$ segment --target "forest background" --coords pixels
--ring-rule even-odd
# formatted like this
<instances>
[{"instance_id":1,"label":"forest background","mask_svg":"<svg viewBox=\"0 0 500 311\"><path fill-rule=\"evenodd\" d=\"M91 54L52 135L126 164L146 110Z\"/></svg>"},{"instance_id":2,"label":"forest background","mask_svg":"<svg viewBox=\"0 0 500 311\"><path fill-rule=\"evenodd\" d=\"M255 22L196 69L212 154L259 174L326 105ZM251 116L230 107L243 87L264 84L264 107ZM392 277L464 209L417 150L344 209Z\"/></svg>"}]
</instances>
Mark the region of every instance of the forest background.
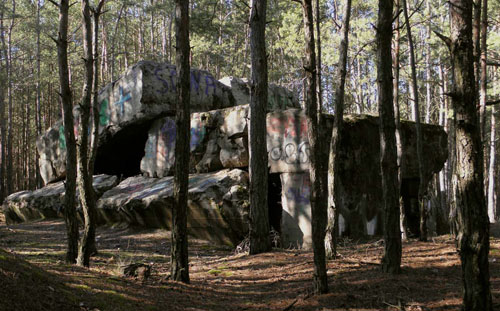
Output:
<instances>
[{"instance_id":1,"label":"forest background","mask_svg":"<svg viewBox=\"0 0 500 311\"><path fill-rule=\"evenodd\" d=\"M35 142L37 137L62 117L57 70L56 47L52 39L57 37L58 9L48 1L11 0L0 3L0 161L0 202L10 193L26 189L33 189L43 186L38 170ZM167 0L144 1L108 1L100 21L100 66L99 87L103 86L117 78L129 66L143 59L175 63L174 2ZM247 1L223 0L197 0L190 3L191 67L210 71L218 80L226 75L250 79L249 8ZM448 132L453 131L453 112L448 94L453 82L448 49L433 31L449 35L448 6L444 0L408 1L410 21L415 49L421 121L442 125ZM345 113L377 113L375 24L377 16L377 2L354 0L352 10L345 102ZM291 0L270 0L268 4L266 38L269 68L269 81L290 88L303 100L304 78L303 61L304 56L302 8ZM321 66L323 111L333 113L334 91L339 80L336 74L341 33L343 1L336 0L320 1ZM488 79L487 100L500 98L500 1L494 0L488 2L488 24L487 41ZM499 181L493 178L499 173L495 156L498 152L495 116L497 109L492 105L487 107L483 141L485 158L485 187L488 192L490 221L494 221ZM83 85L82 46L80 8L76 4L70 8L69 47L70 82L75 98L79 98ZM401 21L400 32L400 59L399 104L402 119L412 120L411 77L406 28ZM451 200L451 160L435 181L436 197L444 213L447 200ZM451 138L449 150L455 150Z\"/></svg>"}]
</instances>

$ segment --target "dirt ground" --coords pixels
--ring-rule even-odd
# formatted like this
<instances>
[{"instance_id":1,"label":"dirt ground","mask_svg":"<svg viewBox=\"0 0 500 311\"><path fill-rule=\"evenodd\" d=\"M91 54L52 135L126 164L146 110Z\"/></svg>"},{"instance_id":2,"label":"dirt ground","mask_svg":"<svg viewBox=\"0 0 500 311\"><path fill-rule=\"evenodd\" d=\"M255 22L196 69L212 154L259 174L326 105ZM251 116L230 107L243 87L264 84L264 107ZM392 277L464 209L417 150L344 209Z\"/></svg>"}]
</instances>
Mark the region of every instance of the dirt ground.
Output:
<instances>
[{"instance_id":1,"label":"dirt ground","mask_svg":"<svg viewBox=\"0 0 500 311\"><path fill-rule=\"evenodd\" d=\"M461 275L459 259L452 238L448 236L437 237L426 243L411 240L403 244L402 274L394 276L382 273L379 264L383 249L383 240L357 241L343 239L340 244L340 258L328 262L329 294L312 296L312 252L288 249L276 249L269 253L253 256L235 254L233 250L217 246L205 241L191 239L189 247L191 284L187 285L168 280L170 261L170 242L169 232L162 230L122 228L99 228L97 235L99 254L92 259L90 270L64 264L65 240L65 226L62 220L47 220L38 222L6 226L3 220L0 225L0 247L19 261L25 260L49 275L40 282L30 281L36 289L27 297L15 298L19 300L33 300L25 310L37 309L42 310L264 310L344 310L357 311L380 310L460 310L461 300ZM491 229L497 237L492 237L490 258L491 284L495 309L500 309L500 225ZM119 276L118 266L126 263L145 263L153 266L151 275L145 282ZM15 306L3 300L0 304L0 310L22 310L22 302ZM13 276L15 290L22 290L19 279L22 272L15 272ZM26 272L32 280L41 272ZM9 274L0 268L4 276Z\"/></svg>"}]
</instances>

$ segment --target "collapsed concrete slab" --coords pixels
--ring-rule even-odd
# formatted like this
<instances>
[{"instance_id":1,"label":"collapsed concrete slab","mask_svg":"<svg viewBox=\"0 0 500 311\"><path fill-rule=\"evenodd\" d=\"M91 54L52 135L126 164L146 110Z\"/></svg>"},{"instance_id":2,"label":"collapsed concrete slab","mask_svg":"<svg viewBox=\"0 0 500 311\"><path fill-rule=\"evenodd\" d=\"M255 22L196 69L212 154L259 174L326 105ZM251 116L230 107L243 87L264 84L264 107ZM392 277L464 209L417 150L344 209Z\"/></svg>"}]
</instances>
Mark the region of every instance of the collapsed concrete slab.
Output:
<instances>
[{"instance_id":1,"label":"collapsed concrete slab","mask_svg":"<svg viewBox=\"0 0 500 311\"><path fill-rule=\"evenodd\" d=\"M211 240L217 243L233 246L243 239L248 230L248 173L238 169L231 170L227 169L212 173L190 175L189 181L188 222L188 232L194 237ZM116 187L106 192L98 202L99 219L101 223L112 224L122 223L141 226L170 229L172 220L173 196L173 177L157 178L151 178L140 176L134 176L126 179Z\"/></svg>"},{"instance_id":2,"label":"collapsed concrete slab","mask_svg":"<svg viewBox=\"0 0 500 311\"><path fill-rule=\"evenodd\" d=\"M191 118L190 163L190 173L211 172L226 168L248 167L248 125L247 125L249 109L248 104L234 107L199 113L192 113ZM176 127L174 119L170 117L165 117L154 122L149 131L145 147L145 154L141 161L141 172L150 177L163 177L172 175L175 159L175 141Z\"/></svg>"},{"instance_id":3,"label":"collapsed concrete slab","mask_svg":"<svg viewBox=\"0 0 500 311\"><path fill-rule=\"evenodd\" d=\"M12 194L6 198L2 207L5 215L7 224L50 218L63 217L64 201L65 188L63 182L57 182L46 186L40 189L33 191L24 191ZM98 198L104 193L118 184L117 176L101 175L94 176L93 184Z\"/></svg>"},{"instance_id":4,"label":"collapsed concrete slab","mask_svg":"<svg viewBox=\"0 0 500 311\"><path fill-rule=\"evenodd\" d=\"M157 63L149 61L141 61L127 70L120 78L104 87L99 94L99 110L100 144L95 166L97 173L131 176L140 173L139 164L144 154L144 145L152 121L167 115L174 115L175 111L177 76L175 66L163 63ZM229 88L216 80L210 73L202 70L191 70L191 112L206 111L234 106L237 104ZM38 139L37 148L40 155L41 171L42 178L46 184L64 177L65 167L65 150L64 125L59 122ZM75 135L78 131L78 118L75 118ZM78 109L75 109L75 116L78 116Z\"/></svg>"},{"instance_id":5,"label":"collapsed concrete slab","mask_svg":"<svg viewBox=\"0 0 500 311\"><path fill-rule=\"evenodd\" d=\"M289 109L294 108L301 108L298 99L294 93L285 88L272 83L270 83L268 87L268 111ZM230 88L234 97L240 106L241 105L250 104L250 84L248 80L234 77L224 77L219 81Z\"/></svg>"}]
</instances>

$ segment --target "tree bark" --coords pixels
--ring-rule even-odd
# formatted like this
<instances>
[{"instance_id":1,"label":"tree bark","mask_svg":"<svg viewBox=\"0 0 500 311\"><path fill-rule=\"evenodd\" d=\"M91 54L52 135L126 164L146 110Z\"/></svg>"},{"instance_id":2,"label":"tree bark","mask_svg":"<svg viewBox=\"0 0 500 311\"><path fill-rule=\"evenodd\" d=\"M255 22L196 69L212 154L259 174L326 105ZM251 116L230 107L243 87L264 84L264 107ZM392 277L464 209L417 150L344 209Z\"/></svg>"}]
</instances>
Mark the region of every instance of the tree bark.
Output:
<instances>
[{"instance_id":1,"label":"tree bark","mask_svg":"<svg viewBox=\"0 0 500 311\"><path fill-rule=\"evenodd\" d=\"M266 145L262 143L266 138L266 117L268 94L268 76L265 35L266 19L266 0L251 0L250 25L251 67L252 73L251 94L250 111L249 142L250 165L249 169L250 177L250 254L257 254L271 250L271 244L269 236L270 227L268 213L268 158Z\"/></svg>"},{"instance_id":2,"label":"tree bark","mask_svg":"<svg viewBox=\"0 0 500 311\"><path fill-rule=\"evenodd\" d=\"M308 135L310 147L310 170L309 168L311 187L310 200L312 219L312 233L314 257L314 280L313 285L315 293L328 293L328 287L326 269L325 247L324 243L327 215L327 179L326 172L321 172L321 146L319 130L318 110L316 90L316 62L314 32L314 27L311 0L302 0L305 41L306 45L304 69L305 69L305 101L306 113L308 117Z\"/></svg>"},{"instance_id":3,"label":"tree bark","mask_svg":"<svg viewBox=\"0 0 500 311\"><path fill-rule=\"evenodd\" d=\"M84 218L84 231L80 243L77 261L77 265L88 267L90 263L90 256L97 252L95 242L96 218L96 200L93 185L93 173L91 169L90 161L92 158L91 148L89 148L89 138L90 118L92 106L91 102L93 94L94 64L92 36L93 32L89 0L81 0L82 24L83 50L84 53L85 77L82 100L80 106L79 141L77 145L78 157L78 187L80 195L80 202L82 207Z\"/></svg>"},{"instance_id":4,"label":"tree bark","mask_svg":"<svg viewBox=\"0 0 500 311\"><path fill-rule=\"evenodd\" d=\"M496 152L495 154L496 142L495 140L496 136L495 106L491 106L490 148L489 164L488 171L488 184L487 193L488 215L490 223L496 223L495 180L495 160ZM480 109L484 109L483 114L485 113L487 90L487 39L488 17L487 13L488 7L488 0L483 0L481 20L481 54L480 65L481 69L480 88ZM482 130L485 125L484 114L480 120Z\"/></svg>"},{"instance_id":5,"label":"tree bark","mask_svg":"<svg viewBox=\"0 0 500 311\"><path fill-rule=\"evenodd\" d=\"M176 58L176 62L178 79L177 88L176 127L175 158L174 187L174 207L172 211L172 218L173 222L172 231L171 274L173 280L189 283L188 247L187 224L187 212L189 163L190 121L190 69L189 56L190 52L189 39L189 1L185 0L175 0Z\"/></svg>"},{"instance_id":6,"label":"tree bark","mask_svg":"<svg viewBox=\"0 0 500 311\"><path fill-rule=\"evenodd\" d=\"M5 65L6 63L7 79L7 95L8 99L7 132L6 151L7 155L6 162L6 175L7 195L13 193L14 189L14 181L13 160L14 162L13 153L14 153L12 144L13 136L13 105L12 101L13 97L12 65L12 32L14 27L16 10L16 1L14 0L12 2L12 16L10 24L7 30L7 54Z\"/></svg>"},{"instance_id":7,"label":"tree bark","mask_svg":"<svg viewBox=\"0 0 500 311\"><path fill-rule=\"evenodd\" d=\"M0 205L6 196L7 192L5 180L6 162L6 143L5 110L5 95L4 91L6 87L4 79L3 78L0 82L0 141ZM0 59L4 59L6 62L6 53L4 31L2 31L4 28L4 17L3 10L0 10L0 38L2 45L2 56Z\"/></svg>"},{"instance_id":8,"label":"tree bark","mask_svg":"<svg viewBox=\"0 0 500 311\"><path fill-rule=\"evenodd\" d=\"M395 114L395 122L396 130L395 134L397 154L398 178L398 184L401 189L402 181L402 150L400 114L399 95L400 62L400 0L395 0L396 10L396 14L398 14L395 20L395 40L393 63L394 78L393 83L393 103ZM402 197L399 198L400 218L400 227L402 240L407 240L407 227L406 214Z\"/></svg>"},{"instance_id":9,"label":"tree bark","mask_svg":"<svg viewBox=\"0 0 500 311\"><path fill-rule=\"evenodd\" d=\"M490 223L496 223L496 216L495 183L496 179L495 178L496 145L496 127L495 106L492 106L491 109L490 146L490 152L488 174L488 195L487 199L488 207L488 217Z\"/></svg>"},{"instance_id":10,"label":"tree bark","mask_svg":"<svg viewBox=\"0 0 500 311\"><path fill-rule=\"evenodd\" d=\"M408 13L408 6L406 0L402 0L403 9L407 33L410 58L412 94L413 99L415 127L416 127L417 149L417 156L419 171L419 184L418 197L420 213L420 232L419 239L422 241L427 241L427 209L425 200L427 181L426 179L423 155L421 122L420 115L420 108L418 94L418 90L416 69L414 47L409 18Z\"/></svg>"},{"instance_id":11,"label":"tree bark","mask_svg":"<svg viewBox=\"0 0 500 311\"><path fill-rule=\"evenodd\" d=\"M376 38L377 42L377 76L379 100L380 138L380 159L384 205L384 220L385 228L384 232L385 248L385 252L382 262L382 268L384 272L395 273L400 273L401 253L401 239L399 219L399 193L397 159L397 155L395 133L395 126L393 104L393 96L391 50L392 28L392 20L393 0L379 0L378 18Z\"/></svg>"},{"instance_id":12,"label":"tree bark","mask_svg":"<svg viewBox=\"0 0 500 311\"><path fill-rule=\"evenodd\" d=\"M66 257L67 263L75 263L78 252L78 223L76 213L76 178L77 174L76 153L76 144L74 132L73 112L72 93L70 87L69 77L68 54L67 52L68 44L67 34L68 30L69 0L61 0L59 7L59 33L57 41L57 50L59 70L60 87L61 91L60 93L63 109L64 131L66 150L66 172L64 212L67 232L68 246Z\"/></svg>"},{"instance_id":13,"label":"tree bark","mask_svg":"<svg viewBox=\"0 0 500 311\"><path fill-rule=\"evenodd\" d=\"M36 100L36 110L35 115L36 131L38 137L42 134L41 115L41 49L40 45L41 23L40 16L41 4L41 0L37 0L37 23L36 27L37 39L37 50L36 54L37 72L36 91L37 95ZM39 152L35 151L35 172L36 188L39 188L43 186L43 181L40 174L38 153Z\"/></svg>"},{"instance_id":14,"label":"tree bark","mask_svg":"<svg viewBox=\"0 0 500 311\"><path fill-rule=\"evenodd\" d=\"M339 156L341 148L344 108L345 83L347 70L347 60L349 40L349 27L351 11L351 0L347 0L345 5L343 14L344 20L342 27L342 38L340 44L338 70L337 77L340 77L340 81L335 90L335 116L330 145L328 171L328 196L329 200L328 209L328 221L326 231L325 246L327 259L336 257L337 251L338 220L339 212L342 208L342 198L343 194L342 182L336 173L340 171L340 167L341 161Z\"/></svg>"},{"instance_id":15,"label":"tree bark","mask_svg":"<svg viewBox=\"0 0 500 311\"><path fill-rule=\"evenodd\" d=\"M455 127L456 135L456 146L457 210L459 235L458 240L458 248L462 265L462 274L464 289L463 305L465 311L493 311L489 277L489 265L488 261L489 245L489 228L484 195L483 178L483 151L481 140L480 125L476 108L477 102L476 82L474 72L474 58L472 34L472 1L466 0L451 0L450 5L451 27L450 49L455 81L451 95L454 110L456 111Z\"/></svg>"}]
</instances>

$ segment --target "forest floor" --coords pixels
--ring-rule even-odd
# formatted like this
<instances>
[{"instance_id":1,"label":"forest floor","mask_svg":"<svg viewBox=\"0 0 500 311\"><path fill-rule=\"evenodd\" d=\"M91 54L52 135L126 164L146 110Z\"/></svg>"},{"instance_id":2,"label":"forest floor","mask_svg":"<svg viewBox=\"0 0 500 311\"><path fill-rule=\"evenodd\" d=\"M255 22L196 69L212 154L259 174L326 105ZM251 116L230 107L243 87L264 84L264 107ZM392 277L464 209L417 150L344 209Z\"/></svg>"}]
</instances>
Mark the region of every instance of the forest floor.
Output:
<instances>
[{"instance_id":1,"label":"forest floor","mask_svg":"<svg viewBox=\"0 0 500 311\"><path fill-rule=\"evenodd\" d=\"M345 239L340 242L340 258L328 262L329 294L312 296L313 253L309 251L276 249L271 252L254 256L235 254L233 250L217 246L205 241L191 239L189 247L191 284L187 285L168 280L170 261L170 234L165 230L100 227L97 234L99 254L92 258L90 269L64 264L65 242L65 226L62 220L49 220L8 226L0 218L0 250L0 283L0 310L188 310L348 310L352 311L391 310L460 310L462 286L460 264L453 239L449 236L436 237L425 243L413 240L403 243L402 274L389 275L382 272L379 263L384 248L381 240L356 241ZM500 226L496 225L492 230L490 261L491 285L495 310L500 310ZM151 277L144 281L119 276L119 264L144 263L152 265Z\"/></svg>"}]
</instances>

